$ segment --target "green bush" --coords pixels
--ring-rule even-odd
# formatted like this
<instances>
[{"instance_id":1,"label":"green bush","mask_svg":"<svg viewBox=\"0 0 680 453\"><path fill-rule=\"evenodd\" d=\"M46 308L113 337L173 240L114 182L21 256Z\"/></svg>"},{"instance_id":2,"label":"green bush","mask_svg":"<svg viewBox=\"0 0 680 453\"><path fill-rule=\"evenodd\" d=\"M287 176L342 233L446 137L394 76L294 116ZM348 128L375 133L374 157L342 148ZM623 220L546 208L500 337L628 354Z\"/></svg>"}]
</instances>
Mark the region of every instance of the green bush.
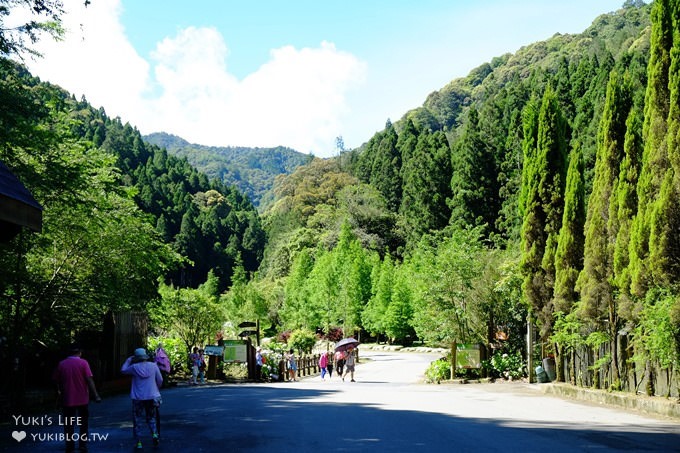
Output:
<instances>
[{"instance_id":1,"label":"green bush","mask_svg":"<svg viewBox=\"0 0 680 453\"><path fill-rule=\"evenodd\" d=\"M248 378L248 371L246 363L238 363L224 362L222 365L222 370L226 380L243 380Z\"/></svg>"},{"instance_id":2,"label":"green bush","mask_svg":"<svg viewBox=\"0 0 680 453\"><path fill-rule=\"evenodd\" d=\"M316 343L317 339L316 334L307 330L300 329L293 331L288 339L288 343L289 347L301 353L311 353L313 348Z\"/></svg>"},{"instance_id":3,"label":"green bush","mask_svg":"<svg viewBox=\"0 0 680 453\"><path fill-rule=\"evenodd\" d=\"M431 383L435 383L439 384L443 380L447 380L451 379L451 375L450 360L446 358L441 358L431 363L427 369L425 373L425 378L426 382Z\"/></svg>"},{"instance_id":4,"label":"green bush","mask_svg":"<svg viewBox=\"0 0 680 453\"><path fill-rule=\"evenodd\" d=\"M520 353L514 353L510 354L497 352L490 360L483 361L482 365L487 371L491 377L516 380L525 376L525 365Z\"/></svg>"}]
</instances>

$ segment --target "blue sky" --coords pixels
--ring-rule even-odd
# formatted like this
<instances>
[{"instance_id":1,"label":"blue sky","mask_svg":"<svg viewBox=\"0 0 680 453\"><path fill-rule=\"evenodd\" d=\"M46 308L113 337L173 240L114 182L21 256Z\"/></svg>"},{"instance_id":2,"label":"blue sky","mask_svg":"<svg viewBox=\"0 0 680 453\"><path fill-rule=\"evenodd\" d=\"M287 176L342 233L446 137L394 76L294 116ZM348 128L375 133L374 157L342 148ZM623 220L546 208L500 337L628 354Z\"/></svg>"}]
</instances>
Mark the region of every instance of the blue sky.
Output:
<instances>
[{"instance_id":1,"label":"blue sky","mask_svg":"<svg viewBox=\"0 0 680 453\"><path fill-rule=\"evenodd\" d=\"M600 14L617 10L624 0L571 0L565 3L552 0L432 0L256 1L206 0L96 0L86 9L80 0L65 0L68 13L64 21L69 33L63 43L41 42L42 59L27 62L30 70L43 79L57 84L78 96L84 95L96 107L103 106L107 113L137 127L144 134L161 131L176 134L194 143L216 146L287 146L323 157L335 154L335 137L342 136L347 148L358 147L384 126L388 118L395 122L410 109L421 106L427 95L496 56L559 33L581 33Z\"/></svg>"}]
</instances>

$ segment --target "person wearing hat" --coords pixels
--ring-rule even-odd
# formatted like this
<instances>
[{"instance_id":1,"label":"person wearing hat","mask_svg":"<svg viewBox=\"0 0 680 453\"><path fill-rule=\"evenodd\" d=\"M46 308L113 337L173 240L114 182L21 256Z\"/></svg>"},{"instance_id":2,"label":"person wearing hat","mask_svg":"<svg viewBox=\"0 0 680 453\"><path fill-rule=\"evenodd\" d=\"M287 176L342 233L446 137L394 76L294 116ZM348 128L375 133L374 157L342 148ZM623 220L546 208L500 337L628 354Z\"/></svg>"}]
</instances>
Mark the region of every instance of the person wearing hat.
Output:
<instances>
[{"instance_id":1,"label":"person wearing hat","mask_svg":"<svg viewBox=\"0 0 680 453\"><path fill-rule=\"evenodd\" d=\"M88 430L89 426L89 402L91 397L97 402L102 401L96 389L89 363L81 357L82 351L80 347L74 344L69 348L69 356L59 363L53 374L53 379L57 385L57 390L63 411L65 441L66 445L65 452L75 452L75 439L79 439L79 449L82 453L87 451ZM79 424L79 435L75 435L75 424Z\"/></svg>"},{"instance_id":2,"label":"person wearing hat","mask_svg":"<svg viewBox=\"0 0 680 453\"><path fill-rule=\"evenodd\" d=\"M161 403L159 388L162 384L163 380L161 373L155 362L149 361L149 356L144 348L139 348L134 351L134 355L129 357L122 366L121 373L133 376L130 395L132 400L133 412L133 428L136 444L136 449L142 449L143 426L147 426L151 434L154 445L158 445L160 440L156 423L156 409Z\"/></svg>"}]
</instances>

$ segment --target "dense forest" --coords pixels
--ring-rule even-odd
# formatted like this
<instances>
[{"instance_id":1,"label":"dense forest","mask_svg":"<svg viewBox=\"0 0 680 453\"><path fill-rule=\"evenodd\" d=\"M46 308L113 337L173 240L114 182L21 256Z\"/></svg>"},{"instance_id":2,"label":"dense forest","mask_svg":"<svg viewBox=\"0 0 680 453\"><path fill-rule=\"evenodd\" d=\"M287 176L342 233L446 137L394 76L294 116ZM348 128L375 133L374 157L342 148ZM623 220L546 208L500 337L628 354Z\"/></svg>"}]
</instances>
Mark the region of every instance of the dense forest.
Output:
<instances>
[{"instance_id":1,"label":"dense forest","mask_svg":"<svg viewBox=\"0 0 680 453\"><path fill-rule=\"evenodd\" d=\"M36 80L20 66L3 59L0 91L4 108L0 114L0 158L28 187L45 209L43 233L23 235L1 246L3 311L0 320L10 344L59 343L81 329L97 329L105 311L132 309L149 312L153 334L189 346L236 334L235 326L245 320L259 319L267 335L283 337L352 335L400 344L416 341L449 347L452 342L485 344L493 354L513 356L524 362L528 324L538 340L532 358L555 357L558 379L585 386L677 395L680 331L678 215L680 98L680 3L673 0L627 1L620 10L602 15L582 34L555 36L493 59L430 95L425 102L368 139L365 144L331 159L314 159L279 174L259 216L246 195L215 171L226 150L196 146L197 155L179 157L143 139L136 129L49 84Z\"/></svg>"},{"instance_id":2,"label":"dense forest","mask_svg":"<svg viewBox=\"0 0 680 453\"><path fill-rule=\"evenodd\" d=\"M282 147L270 148L224 147L213 147L191 144L179 137L165 133L153 133L143 137L145 142L158 146L167 150L169 154L182 158L186 158L189 163L211 179L218 179L228 186L233 186L249 197L255 207L271 202L270 192L276 176L290 173L297 167L310 161L311 156L303 154L289 148Z\"/></svg>"},{"instance_id":3,"label":"dense forest","mask_svg":"<svg viewBox=\"0 0 680 453\"><path fill-rule=\"evenodd\" d=\"M3 104L0 158L32 192L44 209L43 232L37 235L24 234L2 245L0 286L4 303L0 321L9 345L30 344L34 341L49 344L67 341L74 331L100 329L103 314L110 310L145 310L148 304L158 298L158 281L181 287L196 287L205 281L210 270L218 277L222 291L229 286L236 266L255 271L263 254L265 235L254 207L242 193L200 173L185 160L169 156L166 150L144 143L139 132L130 125L107 117L103 109L94 109L84 100L77 100L56 86L41 82L8 59L0 63L0 90Z\"/></svg>"},{"instance_id":4,"label":"dense forest","mask_svg":"<svg viewBox=\"0 0 680 453\"><path fill-rule=\"evenodd\" d=\"M675 177L674 82L677 17L674 3L627 1L621 10L600 16L581 35L557 35L486 63L429 96L424 103L370 138L365 145L329 161L316 161L277 182L275 203L262 216L270 237L260 272L251 287L282 279L280 303L259 314L288 329L325 329L335 325L392 342L406 343L415 338L431 343L476 342L491 345L497 353L522 354L527 318L537 331L536 358L556 357L558 378L577 384L616 389L638 389L645 385L648 392L676 393L680 311L675 287L678 255L674 206L678 184Z\"/></svg>"}]
</instances>

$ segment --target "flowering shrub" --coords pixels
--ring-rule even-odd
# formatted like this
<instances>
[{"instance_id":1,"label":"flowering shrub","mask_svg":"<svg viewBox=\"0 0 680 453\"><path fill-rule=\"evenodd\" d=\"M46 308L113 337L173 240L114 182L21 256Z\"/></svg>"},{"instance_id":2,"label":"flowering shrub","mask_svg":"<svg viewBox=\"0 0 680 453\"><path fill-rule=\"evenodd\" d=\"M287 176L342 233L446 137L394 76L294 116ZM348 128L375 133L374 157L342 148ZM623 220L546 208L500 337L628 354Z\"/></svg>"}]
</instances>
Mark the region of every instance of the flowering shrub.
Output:
<instances>
[{"instance_id":1,"label":"flowering shrub","mask_svg":"<svg viewBox=\"0 0 680 453\"><path fill-rule=\"evenodd\" d=\"M525 368L523 360L520 354L516 352L511 354L503 353L497 352L499 353L494 354L491 359L483 362L483 366L489 373L492 377L499 378L516 380L525 376Z\"/></svg>"},{"instance_id":2,"label":"flowering shrub","mask_svg":"<svg viewBox=\"0 0 680 453\"><path fill-rule=\"evenodd\" d=\"M324 337L328 340L332 342L337 342L343 338L343 332L342 328L338 327L332 327L334 328L330 328L328 332Z\"/></svg>"},{"instance_id":3,"label":"flowering shrub","mask_svg":"<svg viewBox=\"0 0 680 453\"><path fill-rule=\"evenodd\" d=\"M279 376L279 371L278 366L283 356L280 352L268 352L263 354L264 362L262 368L262 378L267 381L272 380L278 380Z\"/></svg>"}]
</instances>

